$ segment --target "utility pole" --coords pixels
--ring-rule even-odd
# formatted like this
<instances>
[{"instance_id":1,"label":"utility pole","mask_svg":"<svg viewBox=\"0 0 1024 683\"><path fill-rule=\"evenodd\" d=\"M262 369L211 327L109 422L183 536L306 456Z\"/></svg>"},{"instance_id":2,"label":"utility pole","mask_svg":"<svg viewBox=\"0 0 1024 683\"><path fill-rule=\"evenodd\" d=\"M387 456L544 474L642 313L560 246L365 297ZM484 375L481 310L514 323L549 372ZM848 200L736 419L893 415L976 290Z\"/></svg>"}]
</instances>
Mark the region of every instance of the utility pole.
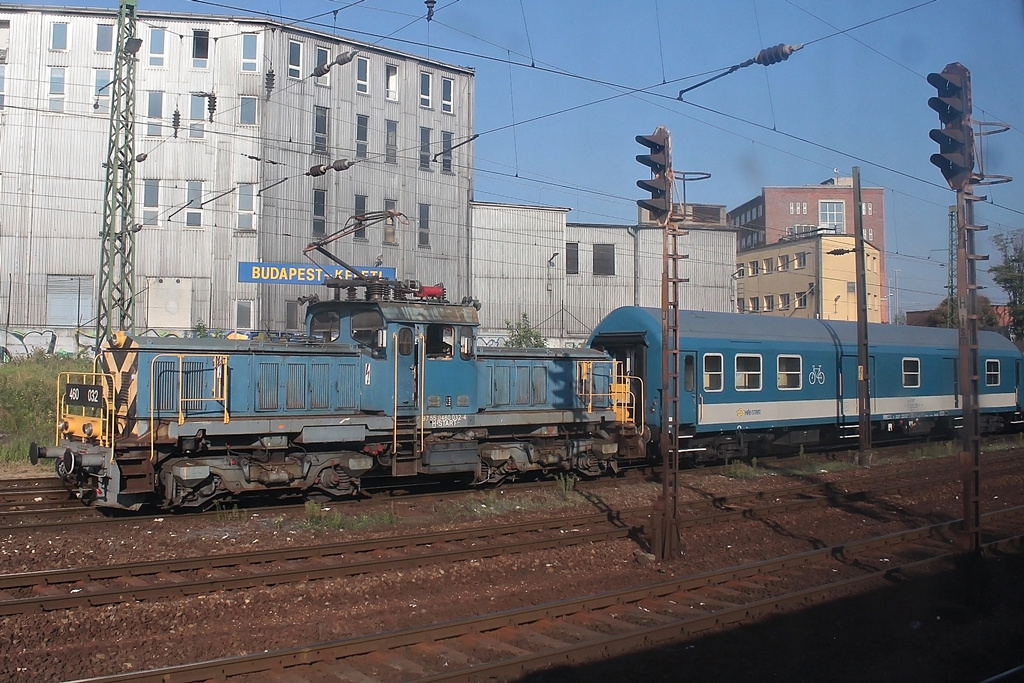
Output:
<instances>
[{"instance_id":1,"label":"utility pole","mask_svg":"<svg viewBox=\"0 0 1024 683\"><path fill-rule=\"evenodd\" d=\"M866 264L860 174L860 167L852 167L853 183L856 274L857 322L858 357L858 403L859 425L859 444L858 461L861 466L870 465L872 444L871 429L870 376L868 334L868 312L866 282Z\"/></svg>"},{"instance_id":2,"label":"utility pole","mask_svg":"<svg viewBox=\"0 0 1024 683\"><path fill-rule=\"evenodd\" d=\"M121 0L115 47L115 62L112 76L109 127L109 138L105 178L95 346L97 353L102 342L116 330L133 331L135 323L134 316L135 235L138 230L134 216L135 156L134 150L135 88L136 55L143 41L135 37L137 0Z\"/></svg>"}]
</instances>

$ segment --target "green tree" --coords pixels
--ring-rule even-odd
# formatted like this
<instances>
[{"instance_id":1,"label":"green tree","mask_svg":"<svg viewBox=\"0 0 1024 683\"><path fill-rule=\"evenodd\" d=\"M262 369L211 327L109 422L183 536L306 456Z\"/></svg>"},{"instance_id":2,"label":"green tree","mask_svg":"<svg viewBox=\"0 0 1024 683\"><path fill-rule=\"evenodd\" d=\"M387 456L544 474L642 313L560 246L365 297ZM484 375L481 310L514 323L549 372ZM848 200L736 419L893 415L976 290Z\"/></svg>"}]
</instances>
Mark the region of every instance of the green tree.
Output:
<instances>
[{"instance_id":1,"label":"green tree","mask_svg":"<svg viewBox=\"0 0 1024 683\"><path fill-rule=\"evenodd\" d=\"M954 305L951 316L948 307L948 297L929 313L927 322L929 327L940 327L959 328L959 314L958 307ZM988 297L977 295L977 309L979 328L998 327L998 319Z\"/></svg>"},{"instance_id":2,"label":"green tree","mask_svg":"<svg viewBox=\"0 0 1024 683\"><path fill-rule=\"evenodd\" d=\"M1024 230L1010 233L993 235L993 241L1002 256L1002 263L992 267L988 270L997 285L1006 292L1008 299L1007 305L1010 317L1009 331L1012 337L1020 339L1024 330Z\"/></svg>"},{"instance_id":3,"label":"green tree","mask_svg":"<svg viewBox=\"0 0 1024 683\"><path fill-rule=\"evenodd\" d=\"M529 321L527 314L523 311L519 320L514 323L506 319L504 323L509 334L505 342L505 347L534 348L547 348L547 341L539 331L532 327Z\"/></svg>"}]
</instances>

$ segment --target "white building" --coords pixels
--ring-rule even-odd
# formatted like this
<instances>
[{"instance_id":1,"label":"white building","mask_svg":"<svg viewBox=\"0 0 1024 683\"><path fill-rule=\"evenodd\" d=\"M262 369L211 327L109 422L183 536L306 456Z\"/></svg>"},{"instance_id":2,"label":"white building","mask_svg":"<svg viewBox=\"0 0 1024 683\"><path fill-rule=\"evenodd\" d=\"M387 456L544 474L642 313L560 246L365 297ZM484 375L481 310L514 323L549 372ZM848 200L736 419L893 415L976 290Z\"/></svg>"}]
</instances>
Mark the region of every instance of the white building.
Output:
<instances>
[{"instance_id":1,"label":"white building","mask_svg":"<svg viewBox=\"0 0 1024 683\"><path fill-rule=\"evenodd\" d=\"M213 329L296 329L302 316L295 299L316 289L301 285L239 282L239 263L309 264L302 247L341 228L351 215L394 208L408 218L369 227L329 246L349 264L395 267L398 277L448 283L453 295L467 291L468 207L472 184L472 144L465 144L473 130L473 71L270 20L143 12L138 15L136 35L143 40L136 68L136 152L147 157L137 165L136 208L136 321L139 329L188 330L201 320ZM0 269L3 295L11 302L10 325L19 328L92 327L98 283L110 98L117 16L110 10L9 6L0 7ZM356 160L354 167L315 178L305 175L311 166L342 158ZM353 49L358 57L318 78L310 77L315 67Z\"/></svg>"}]
</instances>

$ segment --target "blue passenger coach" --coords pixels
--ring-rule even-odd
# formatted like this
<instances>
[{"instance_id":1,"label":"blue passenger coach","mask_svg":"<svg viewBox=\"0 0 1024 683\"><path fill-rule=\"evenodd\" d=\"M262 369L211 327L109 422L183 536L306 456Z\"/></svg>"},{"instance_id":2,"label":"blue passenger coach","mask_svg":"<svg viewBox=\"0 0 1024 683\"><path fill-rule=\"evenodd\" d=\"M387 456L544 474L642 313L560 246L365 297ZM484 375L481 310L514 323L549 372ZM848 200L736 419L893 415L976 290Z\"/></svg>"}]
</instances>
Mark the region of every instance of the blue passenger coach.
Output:
<instances>
[{"instance_id":1,"label":"blue passenger coach","mask_svg":"<svg viewBox=\"0 0 1024 683\"><path fill-rule=\"evenodd\" d=\"M858 438L858 352L856 323L692 311L679 311L679 411L677 419L680 448L695 464L728 458L743 458L810 445L831 445ZM872 436L874 440L949 435L959 426L962 415L957 364L958 338L957 330L874 324L868 326ZM648 388L643 399L646 422L656 431L650 443L657 443L657 427L662 424L662 341L660 310L625 306L612 312L595 328L589 344L623 363L627 374L637 377L637 384ZM1000 432L1020 422L1019 394L1021 354L1009 340L990 331L979 334L979 385L982 434Z\"/></svg>"}]
</instances>

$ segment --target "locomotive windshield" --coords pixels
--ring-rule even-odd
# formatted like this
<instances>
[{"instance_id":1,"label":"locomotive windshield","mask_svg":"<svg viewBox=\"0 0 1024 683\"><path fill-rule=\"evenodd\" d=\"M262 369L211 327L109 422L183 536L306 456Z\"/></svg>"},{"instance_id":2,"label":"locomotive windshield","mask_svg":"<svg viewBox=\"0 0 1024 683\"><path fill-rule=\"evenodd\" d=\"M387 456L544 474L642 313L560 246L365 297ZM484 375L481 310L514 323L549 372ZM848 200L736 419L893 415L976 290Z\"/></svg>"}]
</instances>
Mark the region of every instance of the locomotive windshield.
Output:
<instances>
[{"instance_id":1,"label":"locomotive windshield","mask_svg":"<svg viewBox=\"0 0 1024 683\"><path fill-rule=\"evenodd\" d=\"M351 316L351 335L354 340L366 346L376 347L381 336L379 333L384 329L384 320L382 315L378 310L371 309L354 312Z\"/></svg>"},{"instance_id":2,"label":"locomotive windshield","mask_svg":"<svg viewBox=\"0 0 1024 683\"><path fill-rule=\"evenodd\" d=\"M340 319L339 314L335 311L320 311L311 318L310 325L310 336L319 338L326 342L331 342L336 341L339 335L340 327Z\"/></svg>"}]
</instances>

